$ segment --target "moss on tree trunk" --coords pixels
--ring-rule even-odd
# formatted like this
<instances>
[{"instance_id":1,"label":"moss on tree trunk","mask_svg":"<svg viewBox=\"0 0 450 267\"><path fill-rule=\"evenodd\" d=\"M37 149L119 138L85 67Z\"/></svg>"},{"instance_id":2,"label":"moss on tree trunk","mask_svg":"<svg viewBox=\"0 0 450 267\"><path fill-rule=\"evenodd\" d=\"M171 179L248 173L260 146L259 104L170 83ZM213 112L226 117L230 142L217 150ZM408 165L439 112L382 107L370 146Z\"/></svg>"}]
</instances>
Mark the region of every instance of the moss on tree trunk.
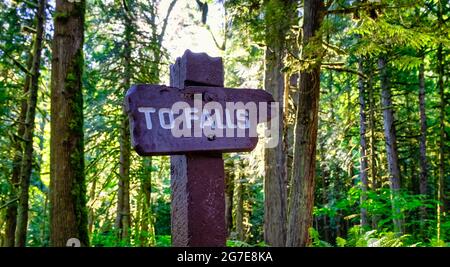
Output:
<instances>
[{"instance_id":1,"label":"moss on tree trunk","mask_svg":"<svg viewBox=\"0 0 450 267\"><path fill-rule=\"evenodd\" d=\"M87 225L86 192L84 169L83 103L82 82L82 75L84 63L83 53L84 33L84 23L85 1L81 0L80 2L56 1L56 13L61 15L55 18L55 27L53 44L51 100L51 162L50 166L51 180L50 184L51 190L50 202L51 206L50 239L52 246L65 246L70 238L77 238L83 247L89 245Z\"/></svg>"}]
</instances>

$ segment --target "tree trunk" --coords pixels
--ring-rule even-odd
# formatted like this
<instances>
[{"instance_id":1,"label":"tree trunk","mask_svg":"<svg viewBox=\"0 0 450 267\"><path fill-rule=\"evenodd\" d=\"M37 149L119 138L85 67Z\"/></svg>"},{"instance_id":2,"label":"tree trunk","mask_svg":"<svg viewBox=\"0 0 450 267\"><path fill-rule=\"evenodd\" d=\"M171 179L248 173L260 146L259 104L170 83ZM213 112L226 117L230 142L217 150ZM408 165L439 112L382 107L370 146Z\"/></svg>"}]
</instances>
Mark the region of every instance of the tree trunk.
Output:
<instances>
[{"instance_id":1,"label":"tree trunk","mask_svg":"<svg viewBox=\"0 0 450 267\"><path fill-rule=\"evenodd\" d=\"M441 240L441 229L442 213L446 210L444 205L445 201L444 190L445 187L444 182L445 169L444 160L444 149L446 145L445 140L445 106L444 83L443 77L444 75L444 66L443 62L444 58L443 51L443 45L439 44L437 53L438 75L438 90L440 99L439 114L439 162L438 164L439 168L438 187L437 189L438 193L437 218L437 237L438 241ZM439 10L439 17L442 21L441 7L440 5Z\"/></svg>"},{"instance_id":2,"label":"tree trunk","mask_svg":"<svg viewBox=\"0 0 450 267\"><path fill-rule=\"evenodd\" d=\"M33 158L33 137L35 125L35 117L39 84L40 71L41 55L45 24L45 18L46 0L38 0L38 9L36 14L37 24L33 52L33 60L31 74L30 88L28 92L28 99L24 133L22 138L24 143L23 155L20 174L20 191L17 214L17 225L15 235L15 247L24 247L26 244L26 238L28 222L28 211L29 207L28 203L29 195L29 187L32 170Z\"/></svg>"},{"instance_id":3,"label":"tree trunk","mask_svg":"<svg viewBox=\"0 0 450 267\"><path fill-rule=\"evenodd\" d=\"M320 58L322 54L322 41L321 37L318 33L324 14L324 4L322 0L304 0L303 37L302 43L304 48L308 45L314 45L314 52L302 55L303 59L317 60L308 70L305 70L300 73L300 84L295 127L294 157L292 178L290 195L287 242L286 246L306 246L310 243L309 236L309 228L312 226L314 198L314 185L316 161L316 151L318 120L318 110L320 91Z\"/></svg>"},{"instance_id":4,"label":"tree trunk","mask_svg":"<svg viewBox=\"0 0 450 267\"><path fill-rule=\"evenodd\" d=\"M394 232L398 233L402 233L402 224L401 213L399 205L400 178L400 174L398 162L398 158L396 134L394 119L394 115L392 103L391 92L387 70L386 59L381 56L378 61L378 65L380 70L380 81L382 92L382 105L383 115L384 131L389 175L393 213Z\"/></svg>"},{"instance_id":5,"label":"tree trunk","mask_svg":"<svg viewBox=\"0 0 450 267\"><path fill-rule=\"evenodd\" d=\"M130 204L130 177L129 173L130 169L130 161L131 147L130 142L129 119L124 106L122 110L120 134L120 161L118 198L117 205L116 228L119 232L119 240L129 240L129 228L131 227ZM125 29L124 50L124 66L123 89L124 95L130 86L131 78L131 36L132 26L131 22L127 16L124 16Z\"/></svg>"},{"instance_id":6,"label":"tree trunk","mask_svg":"<svg viewBox=\"0 0 450 267\"><path fill-rule=\"evenodd\" d=\"M139 239L139 242L136 242L136 245L142 247L146 239L143 239L146 237L143 235L142 226L143 221L141 218L141 214L145 212L142 207L143 205L142 182L141 187L137 195L134 199L135 199L136 207L136 212L134 216L134 223L133 234L135 238Z\"/></svg>"},{"instance_id":7,"label":"tree trunk","mask_svg":"<svg viewBox=\"0 0 450 267\"><path fill-rule=\"evenodd\" d=\"M95 194L97 181L97 177L93 177L93 179L89 195L89 198L91 202L91 207L89 207L88 222L88 231L89 235L92 235L93 228L94 222L94 209L93 205L95 200Z\"/></svg>"},{"instance_id":8,"label":"tree trunk","mask_svg":"<svg viewBox=\"0 0 450 267\"><path fill-rule=\"evenodd\" d=\"M365 90L364 79L360 76L358 76L359 101L360 107L360 170L361 194L361 226L364 227L368 226L367 219L367 211L364 206L367 199L368 179L368 172L367 151L366 128L366 115ZM364 73L363 62L363 58L359 58L358 67L360 73Z\"/></svg>"},{"instance_id":9,"label":"tree trunk","mask_svg":"<svg viewBox=\"0 0 450 267\"><path fill-rule=\"evenodd\" d=\"M339 181L337 176L333 175L336 170L335 170L333 166L329 168L322 168L322 173L325 175L324 180L329 180L324 185L323 189L324 201L323 205L333 206L336 201L336 190L338 187ZM330 242L335 242L338 232L336 231L338 230L337 223L339 223L339 214L329 216L327 224L327 231L325 235ZM336 114L335 109L336 109L333 96L334 80L333 71L330 71L328 81L328 92L331 96L330 107L331 118L335 118ZM325 166L329 163L322 159L321 163ZM336 127L336 122L331 122L331 128ZM323 141L319 146L324 146L327 144ZM324 151L329 149L324 147L325 148L320 150ZM327 36L327 42L329 42L329 36Z\"/></svg>"},{"instance_id":10,"label":"tree trunk","mask_svg":"<svg viewBox=\"0 0 450 267\"><path fill-rule=\"evenodd\" d=\"M378 187L377 176L377 163L376 154L375 121L375 99L373 86L372 81L373 83L373 75L372 62L370 61L369 69L368 74L367 84L369 107L369 114L370 136L370 172L373 192L377 192L376 191ZM378 217L376 214L372 214L372 228L377 228L378 221Z\"/></svg>"},{"instance_id":11,"label":"tree trunk","mask_svg":"<svg viewBox=\"0 0 450 267\"><path fill-rule=\"evenodd\" d=\"M235 163L233 158L228 158L225 162L225 219L227 227L228 232L228 236L230 234L233 228L233 220L232 216L233 204L234 184L235 176Z\"/></svg>"},{"instance_id":12,"label":"tree trunk","mask_svg":"<svg viewBox=\"0 0 450 267\"><path fill-rule=\"evenodd\" d=\"M283 118L285 85L282 70L284 66L283 60L285 55L285 37L292 23L295 14L296 1L267 0L265 2L265 37L266 41L265 60L265 68L264 85L265 89L273 95L275 101L279 103L279 127L280 131L285 130ZM286 239L287 185L287 151L283 139L284 134L281 132L276 137L278 140L278 145L274 148L269 148L264 150L265 172L264 190L265 196L264 235L265 243L269 246L284 246Z\"/></svg>"},{"instance_id":13,"label":"tree trunk","mask_svg":"<svg viewBox=\"0 0 450 267\"><path fill-rule=\"evenodd\" d=\"M85 7L85 0L79 0L72 3L68 1L57 0L54 19L54 35L52 48L51 95L51 116L50 169L51 179L50 183L51 193L50 201L51 205L51 221L50 226L51 232L50 236L51 246L66 246L68 239L77 238L83 246L89 246L87 223L85 178L84 171L83 99L82 90L82 75L84 62L83 55Z\"/></svg>"},{"instance_id":14,"label":"tree trunk","mask_svg":"<svg viewBox=\"0 0 450 267\"><path fill-rule=\"evenodd\" d=\"M244 171L245 165L243 164L243 160L241 157L238 167L238 174L236 178L237 178L235 183L236 187L235 192L236 190L236 201L235 214L236 212L235 221L237 237L238 240L243 241L245 240L244 217L244 185L243 185L245 177L245 169Z\"/></svg>"},{"instance_id":15,"label":"tree trunk","mask_svg":"<svg viewBox=\"0 0 450 267\"><path fill-rule=\"evenodd\" d=\"M144 175L142 178L141 188L141 192L143 196L142 210L141 221L141 245L144 246L153 245L153 234L154 236L152 221L151 193L152 189L151 181L152 177L152 158L146 158L144 167L146 171L144 171Z\"/></svg>"},{"instance_id":16,"label":"tree trunk","mask_svg":"<svg viewBox=\"0 0 450 267\"><path fill-rule=\"evenodd\" d=\"M22 139L25 131L25 125L27 110L27 99L24 97L21 101L20 112L18 120L18 128L17 137L13 144L14 151L14 155L12 167L12 173L10 182L12 191L10 197L10 201L14 201L6 208L5 240L4 247L14 247L15 243L15 234L17 222L17 207L20 179L21 166L23 155L23 143ZM24 96L28 95L31 79L30 75L26 73L24 86L22 91ZM31 70L33 63L33 54L30 52L27 59L27 69ZM30 47L34 48L34 42Z\"/></svg>"},{"instance_id":17,"label":"tree trunk","mask_svg":"<svg viewBox=\"0 0 450 267\"><path fill-rule=\"evenodd\" d=\"M331 185L326 181L328 180L329 182L330 178L330 173L328 169L323 169L321 177L321 184L320 186L322 190L322 204L324 207L327 206L328 202L329 202L329 198L332 194L329 189ZM322 215L323 229L323 235L324 241L331 243L333 239L331 237L330 228L330 224L327 217L328 217L326 214ZM324 146L326 144L322 142L318 151L318 154L320 154L324 155L326 150ZM323 157L320 158L323 159ZM333 108L332 106L331 109Z\"/></svg>"},{"instance_id":18,"label":"tree trunk","mask_svg":"<svg viewBox=\"0 0 450 267\"><path fill-rule=\"evenodd\" d=\"M426 121L425 98L425 70L423 60L424 60L422 57L422 63L419 68L419 104L420 122L420 126L419 151L419 164L420 168L419 189L419 193L423 195L428 195L428 165L426 155L426 145L427 125ZM426 215L426 208L421 206L421 221L424 222Z\"/></svg>"}]
</instances>

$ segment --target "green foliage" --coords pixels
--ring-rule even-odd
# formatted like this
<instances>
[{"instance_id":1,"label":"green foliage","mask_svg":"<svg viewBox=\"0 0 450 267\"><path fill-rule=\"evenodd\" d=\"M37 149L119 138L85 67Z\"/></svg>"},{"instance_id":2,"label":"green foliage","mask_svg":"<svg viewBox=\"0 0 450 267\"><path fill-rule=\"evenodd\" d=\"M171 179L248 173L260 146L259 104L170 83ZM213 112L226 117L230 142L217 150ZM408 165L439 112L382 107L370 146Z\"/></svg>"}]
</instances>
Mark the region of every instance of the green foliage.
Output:
<instances>
[{"instance_id":1,"label":"green foliage","mask_svg":"<svg viewBox=\"0 0 450 267\"><path fill-rule=\"evenodd\" d=\"M322 39L302 48L301 41L302 8L294 6L286 8L282 1L240 0L217 1L207 0L211 12L215 6L224 13L221 25L201 25L219 40L217 52L224 58L226 87L263 88L266 44L285 45L284 67L280 71L287 75L287 129L288 163L292 163L293 130L298 98L297 72L309 68L319 61L308 59L310 54L322 60L320 107L316 162L314 224L309 233L314 247L373 247L450 246L450 221L448 217L448 198L442 203L437 202L440 151L442 146L444 162L444 196L450 191L448 155L450 142L448 73L450 48L448 20L450 7L447 2L429 1L419 0L381 1L390 8L370 8L372 1L366 1L367 8L340 13L327 13L321 27ZM168 80L168 66L178 54L170 53L174 46L182 33L196 40L197 22L188 16L168 25L169 40L163 41L161 33L163 1L128 0L128 12L121 1L87 1L84 59L79 53L66 78L67 86L78 86L77 69L83 64L83 100L79 94L76 105L84 101L83 109L74 108L78 118L69 122L72 130L84 127L84 167L76 153L72 161L86 176L85 186L74 187L74 194L87 195L87 210L83 198L77 201L78 215L89 213L89 221L79 221L82 227L88 223L92 247L141 246L143 238L150 246L171 246L170 227L170 165L168 157L153 157L144 160L133 152L131 156L130 181L130 199L132 226L128 240L119 240L115 226L120 158L120 129L124 117L122 106L124 94L131 83L163 83ZM0 207L15 195L10 180L15 146L21 139L17 132L21 101L27 97L22 91L25 83L27 62L33 37L32 30L35 10L22 1L2 1L0 5L0 126ZM36 122L34 159L30 193L28 246L49 246L48 192L50 183L50 112L51 34L47 34L44 47ZM236 241L235 218L227 247L264 246L264 175L262 150L249 154L234 153L230 158L237 162L246 161L244 177L238 181L242 184L244 238ZM389 174L386 153L380 90L380 80L377 61L380 56L387 58L387 72L392 93L402 190L394 196L389 186ZM419 145L418 68L422 63L425 69L425 103L427 122L428 194L419 195ZM364 85L367 123L367 151L369 184L363 202L360 177L360 111L358 87L361 78ZM443 46L444 94L440 96L437 89L437 48ZM393 196L399 207L405 234L394 233L392 206ZM351 9L357 1L339 0L330 2L329 10ZM50 5L49 28L51 19L65 21L70 14L55 12ZM446 208L440 215L440 238L436 236L438 222L436 208L440 204ZM3 238L5 207L0 212L0 243ZM289 23L287 14L298 8L298 22ZM367 212L368 225L361 227L361 208ZM149 228L142 229L141 223L147 219ZM186 1L182 8L190 7L194 1ZM444 98L443 126L440 110ZM144 198L143 188L148 189L149 199ZM440 140L440 128L444 129L444 141ZM129 51L131 57L129 63L124 59ZM281 19L281 28L272 28ZM443 11L443 20L439 21L439 10ZM183 9L184 14L199 11ZM149 210L144 209L144 201L148 201ZM360 59L363 63L362 70L357 67ZM208 19L217 23L220 18ZM229 172L240 172L235 168Z\"/></svg>"},{"instance_id":2,"label":"green foliage","mask_svg":"<svg viewBox=\"0 0 450 267\"><path fill-rule=\"evenodd\" d=\"M170 215L171 217L170 208L170 203L166 200L164 199L169 193L166 192L164 197L162 194L160 198L159 197L155 205L154 210L156 219L155 228L155 232L157 236L159 235L163 236L166 235L170 235Z\"/></svg>"},{"instance_id":3,"label":"green foliage","mask_svg":"<svg viewBox=\"0 0 450 267\"><path fill-rule=\"evenodd\" d=\"M264 7L261 0L230 0L225 2L225 7L228 11L230 15L233 19L233 24L242 29L244 34L250 36L252 41L253 39L255 43L260 43L264 42L265 36L263 11Z\"/></svg>"},{"instance_id":4,"label":"green foliage","mask_svg":"<svg viewBox=\"0 0 450 267\"><path fill-rule=\"evenodd\" d=\"M336 240L336 245L339 247L345 247L347 244L347 240L344 239L340 237L337 237Z\"/></svg>"},{"instance_id":5,"label":"green foliage","mask_svg":"<svg viewBox=\"0 0 450 267\"><path fill-rule=\"evenodd\" d=\"M262 181L262 177L261 177L253 183L249 183L248 188L248 192L249 206L251 207L251 211L249 217L249 224L250 230L248 235L248 239L247 241L251 244L260 244L264 239L263 235L264 219L264 193Z\"/></svg>"},{"instance_id":6,"label":"green foliage","mask_svg":"<svg viewBox=\"0 0 450 267\"><path fill-rule=\"evenodd\" d=\"M406 227L413 229L422 229L411 234L407 234L399 236L392 232L393 228L392 221L393 219L391 201L391 194L389 188L381 188L378 192L368 191L367 194L368 201L363 204L359 204L361 191L360 186L356 185L347 192L346 197L337 201L331 205L327 204L321 207L315 207L314 214L319 217L324 216L333 218L341 214L347 214L344 219L355 224L359 224L360 208L365 208L369 214L377 218L377 229L383 230L373 230L363 229L357 225L348 230L348 240L338 236L335 241L337 246L419 246L435 246L439 244L443 245L447 244L443 240L437 241L434 237L436 233L435 226L437 222L433 219L427 219L427 221L423 221L414 217L419 213L421 208L425 208L430 211L439 203L422 195L418 195L410 194L403 190L398 197L398 201L403 218L407 222ZM322 242L319 238L318 232L315 230L311 233L313 240L314 246L322 246ZM448 220L441 224L441 230L448 239L449 227Z\"/></svg>"},{"instance_id":7,"label":"green foliage","mask_svg":"<svg viewBox=\"0 0 450 267\"><path fill-rule=\"evenodd\" d=\"M156 246L161 247L170 247L171 245L171 236L169 235L156 235Z\"/></svg>"},{"instance_id":8,"label":"green foliage","mask_svg":"<svg viewBox=\"0 0 450 267\"><path fill-rule=\"evenodd\" d=\"M247 243L247 242L236 240L227 240L226 242L226 246L229 247L251 247L253 246Z\"/></svg>"},{"instance_id":9,"label":"green foliage","mask_svg":"<svg viewBox=\"0 0 450 267\"><path fill-rule=\"evenodd\" d=\"M369 214L376 216L378 220L377 225L379 228L392 227L391 223L393 219L391 201L392 196L389 188L382 188L374 192L370 190L367 193L368 200L364 203L360 205L361 191L361 187L359 184L350 188L348 192L345 194L345 198L339 199L335 202L315 207L314 212L315 216L327 216L331 218L335 217L339 214L348 214L343 218L357 224L360 218L359 217L360 208L365 208ZM433 209L437 203L436 202L421 195L410 194L404 190L399 193L398 200L404 218L417 213L422 206L428 209ZM409 220L408 226L413 227L411 226L419 227L421 222L416 220Z\"/></svg>"},{"instance_id":10,"label":"green foliage","mask_svg":"<svg viewBox=\"0 0 450 267\"><path fill-rule=\"evenodd\" d=\"M126 241L119 241L118 238L118 234L117 230L113 230L103 231L95 229L92 234L92 237L91 246L96 247L124 247L128 245Z\"/></svg>"},{"instance_id":11,"label":"green foliage","mask_svg":"<svg viewBox=\"0 0 450 267\"><path fill-rule=\"evenodd\" d=\"M365 247L393 247L412 246L416 246L416 244L408 244L409 235L403 235L399 236L393 232L389 232L373 230L364 232L360 227L356 226L349 230L350 235L348 239L345 243L346 246Z\"/></svg>"},{"instance_id":12,"label":"green foliage","mask_svg":"<svg viewBox=\"0 0 450 267\"><path fill-rule=\"evenodd\" d=\"M393 232L387 231L379 231L375 230L365 231L359 226L355 226L350 229L348 238L346 239L339 237L336 238L336 246L339 247L414 247L420 245L420 243L413 243L410 235L399 235ZM318 247L331 247L332 245L326 242L319 239L319 235L317 231L311 228L310 231L310 235L313 241L311 246Z\"/></svg>"},{"instance_id":13,"label":"green foliage","mask_svg":"<svg viewBox=\"0 0 450 267\"><path fill-rule=\"evenodd\" d=\"M45 247L49 245L49 225L48 221L49 217L48 210L48 202L46 198L47 196L36 187L31 187L30 194L30 205L31 207L29 215L29 220L27 240L27 245L31 247Z\"/></svg>"},{"instance_id":14,"label":"green foliage","mask_svg":"<svg viewBox=\"0 0 450 267\"><path fill-rule=\"evenodd\" d=\"M444 241L444 240L435 238L431 240L430 245L432 247L450 247L450 243Z\"/></svg>"},{"instance_id":15,"label":"green foliage","mask_svg":"<svg viewBox=\"0 0 450 267\"><path fill-rule=\"evenodd\" d=\"M237 240L227 240L226 242L226 246L229 247L266 247L266 244L263 242L265 241L259 241L261 242L255 243L251 242L251 243L246 242Z\"/></svg>"},{"instance_id":16,"label":"green foliage","mask_svg":"<svg viewBox=\"0 0 450 267\"><path fill-rule=\"evenodd\" d=\"M309 231L309 235L312 241L311 244L314 247L331 247L332 245L325 241L321 240L320 241L319 232L313 228L310 228Z\"/></svg>"}]
</instances>

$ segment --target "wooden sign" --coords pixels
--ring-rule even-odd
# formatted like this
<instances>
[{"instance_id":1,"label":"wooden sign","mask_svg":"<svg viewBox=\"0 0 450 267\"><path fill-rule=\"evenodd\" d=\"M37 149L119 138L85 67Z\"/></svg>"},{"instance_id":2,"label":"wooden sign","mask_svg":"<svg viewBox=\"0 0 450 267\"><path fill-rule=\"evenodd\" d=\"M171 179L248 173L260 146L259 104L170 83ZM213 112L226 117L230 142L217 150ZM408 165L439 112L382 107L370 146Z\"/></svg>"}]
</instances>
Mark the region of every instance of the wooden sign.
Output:
<instances>
[{"instance_id":1,"label":"wooden sign","mask_svg":"<svg viewBox=\"0 0 450 267\"><path fill-rule=\"evenodd\" d=\"M224 162L222 158L222 152L243 151L250 151L255 148L257 141L256 127L258 123L271 119L273 97L265 91L254 89L232 89L223 87L223 66L221 58L210 57L204 53L193 53L187 50L182 57L179 57L170 69L171 87L160 85L136 85L128 90L125 100L125 106L129 116L132 145L141 156L164 155L171 155L171 227L172 245L181 247L218 246L225 246L227 235L225 219L225 200L224 196L225 184Z\"/></svg>"},{"instance_id":2,"label":"wooden sign","mask_svg":"<svg viewBox=\"0 0 450 267\"><path fill-rule=\"evenodd\" d=\"M158 85L134 85L127 93L125 103L129 116L132 145L139 155L143 156L162 155L172 155L203 151L230 152L237 152L250 151L254 149L258 141L256 131L257 123L267 121L270 117L270 105L273 101L272 97L267 91L252 89L237 89L202 86L190 86L183 89Z\"/></svg>"}]
</instances>

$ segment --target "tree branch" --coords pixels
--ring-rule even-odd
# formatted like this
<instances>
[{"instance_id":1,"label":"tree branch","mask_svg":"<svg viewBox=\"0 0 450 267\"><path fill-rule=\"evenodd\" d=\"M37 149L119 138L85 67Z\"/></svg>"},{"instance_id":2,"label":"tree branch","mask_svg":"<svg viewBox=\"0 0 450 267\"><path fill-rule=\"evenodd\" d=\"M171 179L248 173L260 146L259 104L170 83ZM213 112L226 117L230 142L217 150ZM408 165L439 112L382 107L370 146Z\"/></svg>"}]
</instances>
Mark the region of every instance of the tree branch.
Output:
<instances>
[{"instance_id":1,"label":"tree branch","mask_svg":"<svg viewBox=\"0 0 450 267\"><path fill-rule=\"evenodd\" d=\"M2 47L0 47L0 50L2 50L6 57L7 57L13 61L14 65L18 66L17 67L28 75L33 75L28 69L17 60L13 57Z\"/></svg>"},{"instance_id":2,"label":"tree branch","mask_svg":"<svg viewBox=\"0 0 450 267\"><path fill-rule=\"evenodd\" d=\"M206 27L205 27L209 32L212 37L214 42L216 46L219 50L225 51L225 43L222 43L222 45L220 45L215 37L215 36L209 26L210 25L206 25Z\"/></svg>"},{"instance_id":3,"label":"tree branch","mask_svg":"<svg viewBox=\"0 0 450 267\"><path fill-rule=\"evenodd\" d=\"M327 69L336 71L341 72L345 72L358 75L359 76L365 79L367 78L364 74L355 70L345 68L333 67L332 67L328 65L323 65L320 67Z\"/></svg>"},{"instance_id":4,"label":"tree branch","mask_svg":"<svg viewBox=\"0 0 450 267\"><path fill-rule=\"evenodd\" d=\"M350 14L360 10L368 8L373 9L394 9L407 7L412 6L407 4L391 6L387 4L381 4L365 3L367 4L362 4L349 7L346 8L329 10L325 11L326 14Z\"/></svg>"},{"instance_id":5,"label":"tree branch","mask_svg":"<svg viewBox=\"0 0 450 267\"><path fill-rule=\"evenodd\" d=\"M22 1L22 2L32 7L37 8L38 8L38 5L35 3L29 1L23 0Z\"/></svg>"},{"instance_id":6,"label":"tree branch","mask_svg":"<svg viewBox=\"0 0 450 267\"><path fill-rule=\"evenodd\" d=\"M122 3L124 11L125 16L127 19L127 20L131 21L135 19L135 18L132 12L128 6L127 1L128 0L122 0Z\"/></svg>"},{"instance_id":7,"label":"tree branch","mask_svg":"<svg viewBox=\"0 0 450 267\"><path fill-rule=\"evenodd\" d=\"M336 53L342 55L347 55L348 53L344 50L327 42L323 41L322 43L325 48L328 49L332 50Z\"/></svg>"},{"instance_id":8,"label":"tree branch","mask_svg":"<svg viewBox=\"0 0 450 267\"><path fill-rule=\"evenodd\" d=\"M158 36L158 40L160 44L161 44L164 38L165 33L167 26L170 15L177 1L178 0L172 0L172 1L169 5L166 15L163 21L163 25L160 33Z\"/></svg>"},{"instance_id":9,"label":"tree branch","mask_svg":"<svg viewBox=\"0 0 450 267\"><path fill-rule=\"evenodd\" d=\"M14 198L10 200L1 206L0 205L0 210L7 207L13 203L17 201L18 201L19 198L17 197L15 198Z\"/></svg>"}]
</instances>

